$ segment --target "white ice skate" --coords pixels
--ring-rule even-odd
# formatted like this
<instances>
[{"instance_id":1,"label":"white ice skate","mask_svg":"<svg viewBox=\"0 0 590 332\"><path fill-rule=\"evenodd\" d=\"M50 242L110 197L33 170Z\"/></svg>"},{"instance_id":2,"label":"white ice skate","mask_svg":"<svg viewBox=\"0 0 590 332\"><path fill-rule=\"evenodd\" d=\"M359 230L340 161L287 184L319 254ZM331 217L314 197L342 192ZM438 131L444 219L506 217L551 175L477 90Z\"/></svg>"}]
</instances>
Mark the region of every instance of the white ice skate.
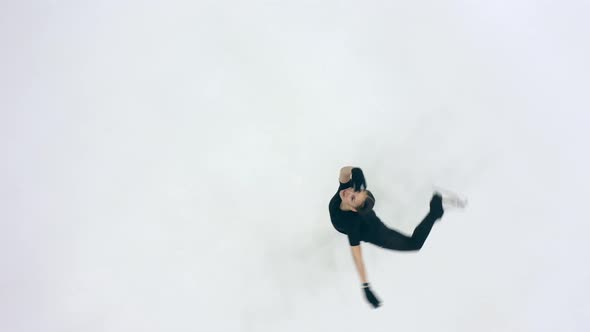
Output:
<instances>
[{"instance_id":1,"label":"white ice skate","mask_svg":"<svg viewBox=\"0 0 590 332\"><path fill-rule=\"evenodd\" d=\"M467 198L461 196L449 190L436 186L434 186L434 191L439 193L442 197L443 208L447 211L447 208L455 208L464 209L467 205L468 201Z\"/></svg>"}]
</instances>

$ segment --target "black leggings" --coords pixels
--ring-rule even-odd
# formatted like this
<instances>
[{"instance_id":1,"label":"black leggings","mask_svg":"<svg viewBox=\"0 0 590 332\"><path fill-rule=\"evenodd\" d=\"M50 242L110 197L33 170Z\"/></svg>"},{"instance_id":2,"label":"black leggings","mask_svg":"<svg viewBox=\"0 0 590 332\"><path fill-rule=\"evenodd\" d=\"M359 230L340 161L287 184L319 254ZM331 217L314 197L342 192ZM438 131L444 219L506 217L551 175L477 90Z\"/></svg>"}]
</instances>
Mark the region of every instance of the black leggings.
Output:
<instances>
[{"instance_id":1,"label":"black leggings","mask_svg":"<svg viewBox=\"0 0 590 332\"><path fill-rule=\"evenodd\" d=\"M434 212L431 210L415 229L411 237L407 236L387 227L387 226L380 221L375 234L365 241L387 249L406 251L420 250L429 234L431 229L436 221L442 217L441 213Z\"/></svg>"}]
</instances>

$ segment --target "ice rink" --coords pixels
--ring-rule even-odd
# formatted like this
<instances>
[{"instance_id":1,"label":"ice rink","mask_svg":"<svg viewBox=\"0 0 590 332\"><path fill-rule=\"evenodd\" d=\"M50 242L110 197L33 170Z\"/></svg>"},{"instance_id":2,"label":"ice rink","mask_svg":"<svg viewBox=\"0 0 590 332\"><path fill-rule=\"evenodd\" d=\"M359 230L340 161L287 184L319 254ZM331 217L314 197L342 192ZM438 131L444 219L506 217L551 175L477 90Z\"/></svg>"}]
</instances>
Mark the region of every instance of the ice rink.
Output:
<instances>
[{"instance_id":1,"label":"ice rink","mask_svg":"<svg viewBox=\"0 0 590 332\"><path fill-rule=\"evenodd\" d=\"M0 330L14 332L172 332L433 331L437 332L556 331L590 331L590 44L589 1L172 1L10 1L0 4ZM339 171L342 166L360 166L376 199L375 212L388 226L409 234L427 212L433 184L467 195L470 203L464 211L447 211L419 252L388 251L363 242L364 261L369 281L384 305L375 310L365 301L346 237L331 226L327 203L337 191Z\"/></svg>"}]
</instances>

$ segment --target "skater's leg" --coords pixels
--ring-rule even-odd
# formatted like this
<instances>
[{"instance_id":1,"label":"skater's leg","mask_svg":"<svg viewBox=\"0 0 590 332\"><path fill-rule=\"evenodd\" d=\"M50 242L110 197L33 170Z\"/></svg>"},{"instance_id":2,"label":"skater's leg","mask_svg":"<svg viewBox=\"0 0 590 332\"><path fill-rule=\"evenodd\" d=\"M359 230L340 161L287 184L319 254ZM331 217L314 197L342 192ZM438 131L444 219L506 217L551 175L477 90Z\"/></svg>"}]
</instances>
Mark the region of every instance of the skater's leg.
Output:
<instances>
[{"instance_id":1,"label":"skater's leg","mask_svg":"<svg viewBox=\"0 0 590 332\"><path fill-rule=\"evenodd\" d=\"M429 213L415 229L411 237L391 229L384 225L381 228L378 234L371 240L367 241L383 248L388 249L404 251L412 251L421 249L434 224L437 219L430 213Z\"/></svg>"},{"instance_id":2,"label":"skater's leg","mask_svg":"<svg viewBox=\"0 0 590 332\"><path fill-rule=\"evenodd\" d=\"M389 228L383 224L382 225L378 233L372 241L367 241L384 248L389 249L404 251L420 250L428 236L436 220L440 219L443 214L441 197L438 195L434 195L430 204L430 210L429 212L414 230L411 237L407 236Z\"/></svg>"}]
</instances>

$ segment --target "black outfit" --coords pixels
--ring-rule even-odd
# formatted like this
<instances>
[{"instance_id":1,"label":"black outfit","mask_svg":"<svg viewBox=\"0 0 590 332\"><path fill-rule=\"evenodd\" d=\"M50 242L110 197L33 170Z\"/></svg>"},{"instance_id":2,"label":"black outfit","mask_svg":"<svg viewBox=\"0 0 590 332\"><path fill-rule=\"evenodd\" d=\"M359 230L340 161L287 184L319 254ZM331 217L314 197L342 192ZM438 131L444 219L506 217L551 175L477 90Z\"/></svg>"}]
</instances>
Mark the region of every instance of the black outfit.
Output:
<instances>
[{"instance_id":1,"label":"black outfit","mask_svg":"<svg viewBox=\"0 0 590 332\"><path fill-rule=\"evenodd\" d=\"M349 245L354 246L359 245L361 240L388 249L407 251L421 249L423 244L428 236L432 227L436 220L440 219L444 213L442 206L442 199L440 195L436 194L432 197L430 204L430 211L415 229L411 237L407 236L387 227L372 210L368 215L362 216L358 213L353 211L344 211L340 210L340 205L342 201L339 195L339 191L352 187L352 180L346 183L340 183L338 190L329 203L329 211L332 223L335 229L341 233L348 235Z\"/></svg>"}]
</instances>

